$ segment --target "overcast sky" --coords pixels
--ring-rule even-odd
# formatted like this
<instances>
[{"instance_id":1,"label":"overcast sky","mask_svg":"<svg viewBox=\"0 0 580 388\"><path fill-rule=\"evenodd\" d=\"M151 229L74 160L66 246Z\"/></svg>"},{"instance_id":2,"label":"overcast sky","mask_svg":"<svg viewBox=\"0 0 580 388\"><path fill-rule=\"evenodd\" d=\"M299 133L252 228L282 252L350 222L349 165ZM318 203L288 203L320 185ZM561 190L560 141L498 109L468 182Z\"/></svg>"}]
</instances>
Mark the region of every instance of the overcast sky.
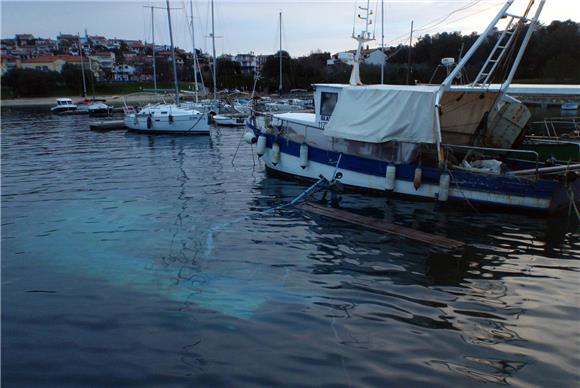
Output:
<instances>
[{"instance_id":1,"label":"overcast sky","mask_svg":"<svg viewBox=\"0 0 580 388\"><path fill-rule=\"evenodd\" d=\"M303 55L315 50L335 52L356 47L350 36L352 32L355 1L341 0L291 1L265 0L215 0L215 28L217 53L237 53L253 51L257 54L269 54L278 50L278 12L283 12L282 37L283 49L289 51L292 56ZM165 6L165 1L43 1L1 0L1 38L9 38L18 33L31 33L36 36L54 38L60 33L84 33L85 27L91 35L151 41L151 12L145 5ZM395 44L408 39L411 20L415 20L416 36L444 31L481 32L504 2L500 0L447 0L439 1L417 0L401 0L397 1L384 1L385 29L385 44ZM191 50L192 43L185 12L190 15L190 0L172 0L172 18L176 45ZM211 50L211 42L207 37L211 31L211 15L208 1L193 0L196 47L206 51ZM542 14L541 21L547 24L554 20L580 20L580 0L548 0ZM169 43L169 37L166 11L157 9L155 13L155 38L157 43ZM380 2L371 2L371 9L377 10L374 30L377 37L377 45L380 41L381 19ZM516 0L512 9L515 13L527 5L527 0ZM367 2L359 0L359 5Z\"/></svg>"}]
</instances>

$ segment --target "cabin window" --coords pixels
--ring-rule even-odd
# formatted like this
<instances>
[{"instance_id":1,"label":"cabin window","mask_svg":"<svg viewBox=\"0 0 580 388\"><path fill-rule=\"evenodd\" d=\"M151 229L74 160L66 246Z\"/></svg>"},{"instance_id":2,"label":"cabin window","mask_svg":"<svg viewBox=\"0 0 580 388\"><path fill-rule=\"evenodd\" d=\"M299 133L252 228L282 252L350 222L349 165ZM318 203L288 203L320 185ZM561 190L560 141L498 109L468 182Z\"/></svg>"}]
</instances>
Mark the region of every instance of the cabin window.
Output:
<instances>
[{"instance_id":1,"label":"cabin window","mask_svg":"<svg viewBox=\"0 0 580 388\"><path fill-rule=\"evenodd\" d=\"M337 102L338 94L339 93L323 92L321 94L321 102L320 111L321 121L328 121L334 109Z\"/></svg>"}]
</instances>

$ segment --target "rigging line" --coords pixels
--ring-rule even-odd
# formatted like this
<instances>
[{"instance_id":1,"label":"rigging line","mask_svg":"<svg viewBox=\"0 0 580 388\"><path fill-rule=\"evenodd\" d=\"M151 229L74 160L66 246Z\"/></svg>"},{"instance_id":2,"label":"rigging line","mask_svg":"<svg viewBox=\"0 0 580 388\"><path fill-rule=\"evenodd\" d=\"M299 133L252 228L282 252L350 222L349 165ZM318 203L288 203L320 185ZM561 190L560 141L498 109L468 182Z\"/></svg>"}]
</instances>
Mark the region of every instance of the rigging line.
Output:
<instances>
[{"instance_id":1,"label":"rigging line","mask_svg":"<svg viewBox=\"0 0 580 388\"><path fill-rule=\"evenodd\" d=\"M496 8L498 4L495 4L491 6L468 14L452 20L448 21L448 23L453 23L470 17L474 15L482 13L490 9ZM431 31L439 26L438 25L430 28L421 30L424 32L429 31Z\"/></svg>"},{"instance_id":2,"label":"rigging line","mask_svg":"<svg viewBox=\"0 0 580 388\"><path fill-rule=\"evenodd\" d=\"M453 20L449 21L449 23L456 22L472 16L476 14L481 13L493 8L497 8L497 3L489 7L476 11ZM437 27L442 23L437 23L432 26L428 25L433 23L441 18L439 18L431 21L424 25L419 29L414 29L414 32L421 31L425 32L430 31ZM402 43L407 39L408 39L409 33L406 33L390 40L390 41L384 44L388 46L392 45L397 42ZM452 13L456 13L454 10Z\"/></svg>"},{"instance_id":3,"label":"rigging line","mask_svg":"<svg viewBox=\"0 0 580 388\"><path fill-rule=\"evenodd\" d=\"M379 1L376 1L375 4L375 9L374 18L373 25L374 23L373 34L373 38L377 37L376 36L376 33L377 23L378 7Z\"/></svg>"},{"instance_id":4,"label":"rigging line","mask_svg":"<svg viewBox=\"0 0 580 388\"><path fill-rule=\"evenodd\" d=\"M457 9L440 18L435 20L435 21L430 22L415 31L422 31L428 29L435 28L435 27L440 25L456 13L466 10L473 7L482 1L480 0L476 0L471 3L463 7Z\"/></svg>"}]
</instances>

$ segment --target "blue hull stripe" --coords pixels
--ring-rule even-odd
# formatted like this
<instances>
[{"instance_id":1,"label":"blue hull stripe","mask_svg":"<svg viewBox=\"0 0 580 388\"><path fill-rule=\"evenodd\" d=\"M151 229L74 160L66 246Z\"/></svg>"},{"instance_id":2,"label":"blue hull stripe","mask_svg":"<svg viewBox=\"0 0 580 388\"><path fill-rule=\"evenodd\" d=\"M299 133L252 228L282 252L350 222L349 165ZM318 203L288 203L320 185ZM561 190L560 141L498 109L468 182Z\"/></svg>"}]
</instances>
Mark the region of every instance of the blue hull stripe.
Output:
<instances>
[{"instance_id":1,"label":"blue hull stripe","mask_svg":"<svg viewBox=\"0 0 580 388\"><path fill-rule=\"evenodd\" d=\"M561 184L555 181L541 180L535 181L513 177L481 175L457 171L452 171L451 185L462 189L543 199L552 199L555 191L561 188ZM364 174L385 177L388 162L369 159L351 155L343 154L339 168ZM300 144L284 137L268 134L247 123L250 129L254 131L256 136L263 135L267 136L267 147L271 148L274 141L279 144L281 153L282 152L299 158ZM310 161L334 166L339 157L339 153L318 148L309 145L308 157ZM396 179L413 182L416 164L397 164ZM442 170L432 167L422 166L422 178L425 183L438 184Z\"/></svg>"}]
</instances>

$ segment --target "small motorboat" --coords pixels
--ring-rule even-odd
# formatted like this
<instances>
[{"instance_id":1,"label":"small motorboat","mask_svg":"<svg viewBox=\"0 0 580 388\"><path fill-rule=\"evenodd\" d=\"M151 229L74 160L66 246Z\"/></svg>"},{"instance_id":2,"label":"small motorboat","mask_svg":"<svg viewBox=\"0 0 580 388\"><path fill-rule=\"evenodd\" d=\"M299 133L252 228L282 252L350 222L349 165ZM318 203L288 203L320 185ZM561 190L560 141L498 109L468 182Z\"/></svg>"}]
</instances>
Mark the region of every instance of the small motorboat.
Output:
<instances>
[{"instance_id":1,"label":"small motorboat","mask_svg":"<svg viewBox=\"0 0 580 388\"><path fill-rule=\"evenodd\" d=\"M66 112L75 111L78 109L78 106L74 104L70 98L57 98L57 105L52 107L51 108L51 112L54 113L62 113Z\"/></svg>"},{"instance_id":2,"label":"small motorboat","mask_svg":"<svg viewBox=\"0 0 580 388\"><path fill-rule=\"evenodd\" d=\"M76 102L77 107L77 111L81 112L86 113L93 116L108 115L113 108L105 104L102 100L92 99L86 99L81 101Z\"/></svg>"}]
</instances>

